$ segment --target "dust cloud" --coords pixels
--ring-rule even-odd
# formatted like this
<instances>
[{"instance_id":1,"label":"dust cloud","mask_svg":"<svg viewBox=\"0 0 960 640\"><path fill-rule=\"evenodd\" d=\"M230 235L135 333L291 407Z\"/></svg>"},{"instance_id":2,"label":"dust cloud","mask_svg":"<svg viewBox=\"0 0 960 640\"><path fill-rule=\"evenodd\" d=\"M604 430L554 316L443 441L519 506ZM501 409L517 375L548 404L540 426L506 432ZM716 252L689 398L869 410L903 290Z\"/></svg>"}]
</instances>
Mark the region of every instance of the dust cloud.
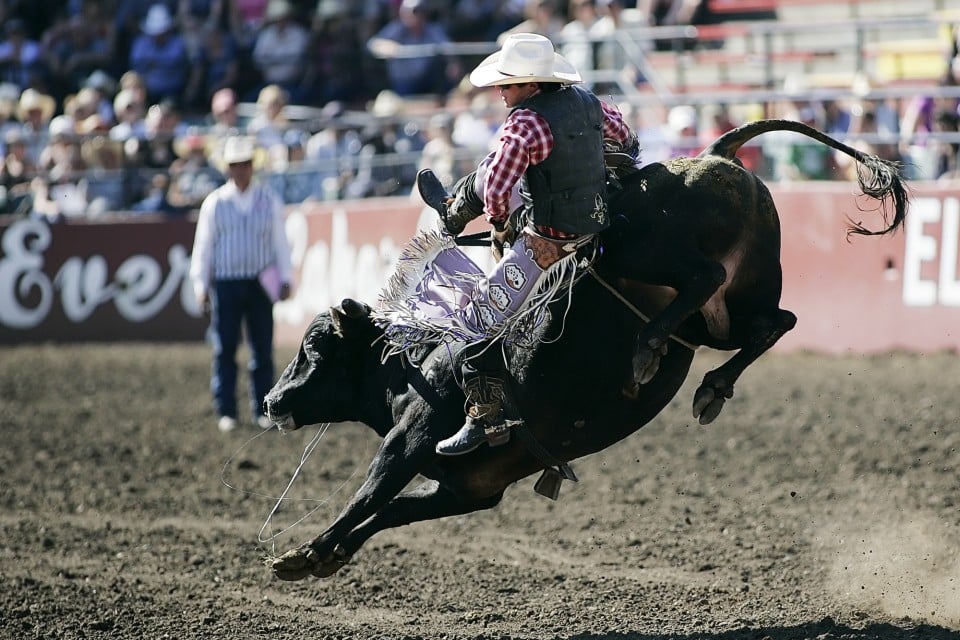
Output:
<instances>
[{"instance_id":1,"label":"dust cloud","mask_svg":"<svg viewBox=\"0 0 960 640\"><path fill-rule=\"evenodd\" d=\"M960 530L948 523L921 512L907 513L883 509L870 513L862 513L858 508L851 508L848 520L819 526L822 550L829 567L829 589L843 602L864 610L875 610L893 617L911 619L952 628L960 629Z\"/></svg>"}]
</instances>

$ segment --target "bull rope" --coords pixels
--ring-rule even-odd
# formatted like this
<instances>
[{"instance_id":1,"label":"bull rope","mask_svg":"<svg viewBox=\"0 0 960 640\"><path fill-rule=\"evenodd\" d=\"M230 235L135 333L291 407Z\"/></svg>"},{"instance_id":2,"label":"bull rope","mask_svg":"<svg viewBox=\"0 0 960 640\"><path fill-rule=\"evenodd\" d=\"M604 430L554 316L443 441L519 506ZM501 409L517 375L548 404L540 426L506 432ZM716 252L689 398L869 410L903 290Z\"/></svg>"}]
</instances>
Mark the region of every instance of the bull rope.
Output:
<instances>
[{"instance_id":1,"label":"bull rope","mask_svg":"<svg viewBox=\"0 0 960 640\"><path fill-rule=\"evenodd\" d=\"M304 448L297 466L281 494L277 496L244 489L236 486L227 481L226 476L227 469L238 455L247 448L249 444L272 430L268 429L251 437L245 442L225 461L220 474L221 483L232 490L251 496L275 500L275 503L258 532L257 542L261 544L270 543L270 553L276 557L276 539L293 529L311 516L344 488L357 474L356 466L351 474L323 499L287 497L301 471L309 458L329 428L330 423L321 423L316 433ZM264 531L270 528L280 506L284 501L307 502L315 502L315 506L291 524L276 532L271 531L268 536L264 537Z\"/></svg>"},{"instance_id":2,"label":"bull rope","mask_svg":"<svg viewBox=\"0 0 960 640\"><path fill-rule=\"evenodd\" d=\"M587 270L594 278L598 282L638 317L645 323L650 323L650 318L634 305L614 287L599 275L591 265ZM692 351L696 351L699 347L699 345L694 344L683 339L673 334L668 337Z\"/></svg>"}]
</instances>

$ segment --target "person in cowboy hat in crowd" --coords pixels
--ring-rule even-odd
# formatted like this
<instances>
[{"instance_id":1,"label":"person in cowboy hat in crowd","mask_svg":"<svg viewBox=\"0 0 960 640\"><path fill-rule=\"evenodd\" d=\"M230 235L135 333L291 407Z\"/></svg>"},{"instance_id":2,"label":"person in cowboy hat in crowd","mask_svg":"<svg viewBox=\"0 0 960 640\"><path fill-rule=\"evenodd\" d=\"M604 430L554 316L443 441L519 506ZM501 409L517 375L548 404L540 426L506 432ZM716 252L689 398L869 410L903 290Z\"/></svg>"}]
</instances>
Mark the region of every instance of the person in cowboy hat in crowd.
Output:
<instances>
[{"instance_id":1,"label":"person in cowboy hat in crowd","mask_svg":"<svg viewBox=\"0 0 960 640\"><path fill-rule=\"evenodd\" d=\"M307 62L306 55L309 44L309 31L298 22L296 10L289 0L270 0L266 9L264 24L257 34L251 53L252 61L263 82L257 87L257 91L268 85L277 85L283 89L289 98L289 103L300 104L305 94L304 77Z\"/></svg>"},{"instance_id":2,"label":"person in cowboy hat in crowd","mask_svg":"<svg viewBox=\"0 0 960 640\"><path fill-rule=\"evenodd\" d=\"M191 81L191 74L199 73L199 66L194 64L184 38L180 34L176 23L168 7L160 2L151 6L141 24L141 35L134 40L130 52L129 60L130 68L142 75L150 102L156 103L166 99L181 101L183 92Z\"/></svg>"},{"instance_id":3,"label":"person in cowboy hat in crowd","mask_svg":"<svg viewBox=\"0 0 960 640\"><path fill-rule=\"evenodd\" d=\"M468 404L466 422L456 434L438 443L436 450L440 455L461 455L485 443L501 444L509 438L509 428L503 419L503 362L499 347L490 346L489 339L503 334L502 328L529 306L551 267L574 264L577 249L610 224L606 206L605 143L629 154L635 161L639 152L637 140L617 109L600 101L594 94L576 85L582 81L578 71L555 50L550 40L537 34L521 33L506 37L501 50L485 58L468 77L476 87L496 87L509 113L498 135L497 146L479 165L477 170L458 180L451 196L429 168L418 173L417 187L425 203L439 212L449 234L458 235L470 220L484 214L497 231L503 230L512 212L522 204L528 223L519 231L516 240L478 286L473 299L461 311L464 325L476 329L472 334L485 336L471 347L462 367Z\"/></svg>"},{"instance_id":4,"label":"person in cowboy hat in crowd","mask_svg":"<svg viewBox=\"0 0 960 640\"><path fill-rule=\"evenodd\" d=\"M38 161L40 156L48 141L48 124L51 120L57 108L56 100L51 96L43 93L33 88L27 88L20 95L16 114L27 141L28 155L34 162Z\"/></svg>"},{"instance_id":5,"label":"person in cowboy hat in crowd","mask_svg":"<svg viewBox=\"0 0 960 640\"><path fill-rule=\"evenodd\" d=\"M206 196L225 182L224 176L210 161L210 151L215 148L213 139L198 127L189 127L185 133L174 140L174 150L178 157L169 167L170 181L168 199L173 206L186 210L198 208Z\"/></svg>"}]
</instances>

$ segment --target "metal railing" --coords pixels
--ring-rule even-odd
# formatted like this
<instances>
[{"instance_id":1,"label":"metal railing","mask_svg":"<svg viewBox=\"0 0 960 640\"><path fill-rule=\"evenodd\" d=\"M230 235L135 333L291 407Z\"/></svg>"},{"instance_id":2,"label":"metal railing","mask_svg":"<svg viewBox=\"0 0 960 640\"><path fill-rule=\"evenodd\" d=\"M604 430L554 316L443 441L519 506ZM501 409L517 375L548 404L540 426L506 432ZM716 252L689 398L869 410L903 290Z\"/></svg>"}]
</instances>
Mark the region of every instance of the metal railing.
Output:
<instances>
[{"instance_id":1,"label":"metal railing","mask_svg":"<svg viewBox=\"0 0 960 640\"><path fill-rule=\"evenodd\" d=\"M600 84L618 89L608 95L610 100L639 109L687 104L695 107L765 105L806 101L901 102L921 94L940 99L960 99L960 86L944 86L932 81L917 85L870 83L859 86L808 86L798 93L785 86L777 74L775 53L789 51L793 43L814 33L823 39L823 48L838 51L838 40L843 41L850 75L870 72L867 42L896 42L893 36L908 33L934 33L950 20L949 16L934 14L884 18L859 18L813 23L772 21L726 23L705 28L690 27L637 27L618 31L610 38L588 38L590 44L615 44L644 80L638 83L624 76L623 69L588 69L580 71L589 85ZM348 153L329 159L289 163L282 171L264 173L263 177L274 184L288 202L349 197L352 191L341 183L359 175L402 176L392 193L406 193L411 185L411 170L422 160L419 152L356 155ZM763 72L755 86L732 90L721 87L689 90L682 78L696 62L697 52L678 51L671 54L677 58L671 69L674 76L668 78L648 44L657 40L714 39L725 36L738 39L738 48L729 39L721 50L747 52L763 63ZM311 134L326 128L360 130L372 127L412 123L424 131L433 113L458 114L457 110L442 106L407 115L382 118L362 110L342 112L333 118L319 108L302 105L288 105L284 111L292 126ZM121 208L130 205L129 201L115 202L133 175L143 185L156 170L127 167L121 170L95 170L76 176L76 181ZM426 55L483 56L499 48L492 42L397 47L397 57L417 57ZM866 134L867 141L907 148L921 141L960 144L960 134L947 132L897 134ZM469 164L479 161L487 150L460 149L457 158ZM249 117L256 111L254 105L242 104L239 112ZM442 97L427 96L424 101L442 103ZM326 178L337 175L336 189ZM778 142L761 142L766 147Z\"/></svg>"}]
</instances>

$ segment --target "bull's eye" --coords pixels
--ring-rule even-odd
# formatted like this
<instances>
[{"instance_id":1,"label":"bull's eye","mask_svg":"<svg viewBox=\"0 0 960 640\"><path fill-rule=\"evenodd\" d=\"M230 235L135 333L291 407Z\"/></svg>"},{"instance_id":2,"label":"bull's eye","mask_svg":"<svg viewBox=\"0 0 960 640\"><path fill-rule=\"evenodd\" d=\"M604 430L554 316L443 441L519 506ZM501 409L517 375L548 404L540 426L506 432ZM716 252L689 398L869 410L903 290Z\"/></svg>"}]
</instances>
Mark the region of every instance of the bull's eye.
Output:
<instances>
[{"instance_id":1,"label":"bull's eye","mask_svg":"<svg viewBox=\"0 0 960 640\"><path fill-rule=\"evenodd\" d=\"M313 363L317 363L322 361L322 356L320 352L312 345L304 345L304 352L306 357L309 362Z\"/></svg>"}]
</instances>

